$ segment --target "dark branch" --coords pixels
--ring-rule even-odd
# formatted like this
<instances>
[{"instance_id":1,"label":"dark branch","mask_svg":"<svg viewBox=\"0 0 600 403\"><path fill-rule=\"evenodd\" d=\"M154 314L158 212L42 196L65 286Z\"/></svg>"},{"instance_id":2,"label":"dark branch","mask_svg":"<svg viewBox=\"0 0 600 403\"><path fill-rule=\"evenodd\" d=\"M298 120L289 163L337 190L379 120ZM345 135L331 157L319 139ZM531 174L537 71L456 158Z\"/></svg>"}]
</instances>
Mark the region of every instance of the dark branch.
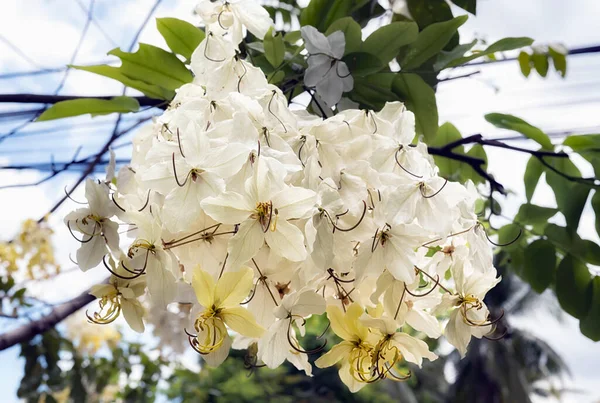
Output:
<instances>
[{"instance_id":1,"label":"dark branch","mask_svg":"<svg viewBox=\"0 0 600 403\"><path fill-rule=\"evenodd\" d=\"M487 162L482 159L458 153L456 153L450 149L433 147L429 147L428 150L430 154L440 156L458 161L463 162L471 166L473 170L490 183L492 191L496 191L502 194L507 194L502 184L496 181L493 176L483 168Z\"/></svg>"},{"instance_id":2,"label":"dark branch","mask_svg":"<svg viewBox=\"0 0 600 403\"><path fill-rule=\"evenodd\" d=\"M545 166L552 171L568 180L584 184L595 187L600 187L596 182L596 178L585 178L572 176L562 172L546 161L545 158L569 158L568 154L563 152L559 152L527 149L506 144L500 141L491 139L484 139L481 134L475 134L447 144L441 147L428 147L429 154L440 156L458 161L463 162L469 165L483 178L490 183L491 189L491 193L497 191L502 194L506 194L504 187L498 182L483 168L487 162L482 159L455 152L454 149L460 146L470 144L479 144L483 146L489 146L529 154L535 157Z\"/></svg>"},{"instance_id":3,"label":"dark branch","mask_svg":"<svg viewBox=\"0 0 600 403\"><path fill-rule=\"evenodd\" d=\"M100 96L92 97L68 95L54 95L32 94L0 94L0 103L23 103L46 104L54 104L62 101L78 99L88 99L90 98L108 100L113 98L115 96ZM144 96L133 97L139 102L140 106L161 106L165 104L165 100L155 99Z\"/></svg>"},{"instance_id":4,"label":"dark branch","mask_svg":"<svg viewBox=\"0 0 600 403\"><path fill-rule=\"evenodd\" d=\"M56 306L52 310L49 314L37 320L35 320L13 330L0 335L0 352L17 344L31 339L37 335L41 334L51 329L63 320L83 307L94 300L94 296L89 294L89 290L87 290L71 300Z\"/></svg>"}]
</instances>

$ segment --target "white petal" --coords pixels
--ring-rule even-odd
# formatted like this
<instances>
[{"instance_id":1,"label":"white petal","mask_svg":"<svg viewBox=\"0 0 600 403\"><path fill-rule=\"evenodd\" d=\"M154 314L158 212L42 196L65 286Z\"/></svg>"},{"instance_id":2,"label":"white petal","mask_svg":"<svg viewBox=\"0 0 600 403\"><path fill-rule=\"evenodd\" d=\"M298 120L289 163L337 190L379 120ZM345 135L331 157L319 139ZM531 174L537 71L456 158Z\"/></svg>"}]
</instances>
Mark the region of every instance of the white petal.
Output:
<instances>
[{"instance_id":1,"label":"white petal","mask_svg":"<svg viewBox=\"0 0 600 403\"><path fill-rule=\"evenodd\" d=\"M273 369L278 367L285 361L287 353L290 348L287 338L289 320L285 319L281 319L272 324L265 335L258 341L258 356L268 367Z\"/></svg>"},{"instance_id":2,"label":"white petal","mask_svg":"<svg viewBox=\"0 0 600 403\"><path fill-rule=\"evenodd\" d=\"M307 254L304 244L304 235L296 226L284 220L278 220L275 231L268 230L265 234L264 238L273 251L282 257L294 262L298 262L304 260Z\"/></svg>"},{"instance_id":3,"label":"white petal","mask_svg":"<svg viewBox=\"0 0 600 403\"><path fill-rule=\"evenodd\" d=\"M76 257L77 262L80 268L84 271L88 270L97 266L101 263L102 259L107 252L106 244L104 238L101 236L93 236L90 242L82 243L80 248L77 250ZM84 235L86 240L90 237Z\"/></svg>"},{"instance_id":4,"label":"white petal","mask_svg":"<svg viewBox=\"0 0 600 403\"><path fill-rule=\"evenodd\" d=\"M316 198L316 193L312 190L299 187L288 187L274 195L272 199L273 207L278 210L279 219L295 219L304 218L309 211L315 206Z\"/></svg>"},{"instance_id":5,"label":"white petal","mask_svg":"<svg viewBox=\"0 0 600 403\"><path fill-rule=\"evenodd\" d=\"M263 39L273 23L267 10L252 0L250 1L246 0L232 5L233 11L242 23L249 31L259 39Z\"/></svg>"},{"instance_id":6,"label":"white petal","mask_svg":"<svg viewBox=\"0 0 600 403\"><path fill-rule=\"evenodd\" d=\"M237 233L229 240L228 251L229 255L227 261L227 267L231 270L237 270L240 266L248 261L257 254L259 250L264 244L265 235L259 222L255 220L250 219L245 221L240 225Z\"/></svg>"},{"instance_id":7,"label":"white petal","mask_svg":"<svg viewBox=\"0 0 600 403\"><path fill-rule=\"evenodd\" d=\"M201 202L201 206L205 213L218 222L225 224L237 224L247 219L250 215L253 208L245 197L237 193L231 192L225 192L221 195L216 197L211 197L207 198Z\"/></svg>"},{"instance_id":8,"label":"white petal","mask_svg":"<svg viewBox=\"0 0 600 403\"><path fill-rule=\"evenodd\" d=\"M176 291L177 291L176 280L172 273L164 268L155 257L150 256L146 268L146 276L147 284L150 295L155 303L160 307L164 307L174 300Z\"/></svg>"},{"instance_id":9,"label":"white petal","mask_svg":"<svg viewBox=\"0 0 600 403\"><path fill-rule=\"evenodd\" d=\"M144 311L143 307L136 300L135 302L124 299L121 304L123 315L124 318L132 330L139 333L143 333L145 329L144 324L142 319Z\"/></svg>"}]
</instances>

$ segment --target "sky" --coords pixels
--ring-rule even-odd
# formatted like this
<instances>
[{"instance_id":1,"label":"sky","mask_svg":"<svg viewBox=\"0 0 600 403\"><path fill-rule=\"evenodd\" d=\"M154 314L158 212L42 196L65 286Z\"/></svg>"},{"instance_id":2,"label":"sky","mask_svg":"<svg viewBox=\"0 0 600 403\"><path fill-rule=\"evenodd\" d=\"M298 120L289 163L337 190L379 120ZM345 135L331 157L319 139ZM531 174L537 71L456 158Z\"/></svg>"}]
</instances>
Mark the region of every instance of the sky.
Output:
<instances>
[{"instance_id":1,"label":"sky","mask_svg":"<svg viewBox=\"0 0 600 403\"><path fill-rule=\"evenodd\" d=\"M597 75L600 64L600 55L570 57L567 78L563 79L552 71L545 80L533 75L527 80L521 75L516 61L480 67L481 72L471 78L455 80L440 84L438 91L440 123L451 121L465 135L479 133L492 138L512 135L488 124L483 117L488 112L500 112L514 114L547 131L585 133L600 132L600 79ZM70 62L86 22L88 0L4 0L0 6L0 88L2 93L25 92L49 94L54 92L63 77L62 73L2 80L1 74L64 66ZM565 1L561 0L479 0L477 17L471 18L461 29L462 41L466 42L476 37L492 42L505 36L528 36L534 38L537 44L561 43L570 48L600 44L600 35L597 30L600 7L596 0ZM68 161L80 145L82 156L94 153L106 140L115 118L111 116L92 119L85 117L56 122L31 124L23 133L0 144L0 165L49 162L52 153L56 161ZM564 381L571 388L582 389L586 394L565 395L564 402L592 402L600 399L596 386L600 378L600 344L592 342L580 334L576 320L566 316L559 322L542 308L512 323L543 338L561 353L570 366L573 377ZM126 50L155 0L101 0L94 7L94 20L73 63L90 64L111 60L105 53L118 46ZM73 175L62 175L40 186L0 191L0 219L3 237L10 238L24 219L42 216L61 194L62 189L73 181ZM523 175L528 156L494 149L488 151L490 172L513 192L503 203L506 214L512 215L524 200ZM77 272L59 277L52 287L33 287L32 291L51 301L63 301L75 296L92 283L103 278L104 273L91 271L85 274ZM71 71L60 94L119 95L123 88L117 83L85 72ZM56 230L54 239L57 255L66 269L72 266L66 257L78 247L62 225L62 217L75 207L71 202L50 217L50 223ZM6 396L17 388L21 373L13 367L23 368L16 348L0 353L0 383ZM169 0L160 5L153 17L175 17L197 23L191 12L196 0ZM36 181L42 177L38 171L0 171L0 185ZM578 230L582 237L598 241L594 228L594 216L588 204ZM140 41L165 47L152 21L140 35ZM546 185L541 185L534 195L534 204L555 206L552 193ZM1 119L0 135L22 121ZM0 105L0 113L16 109L15 105ZM528 141L516 140L513 144L534 148ZM123 146L118 155L126 159L129 150ZM451 75L460 75L472 69L456 69ZM584 174L592 174L589 166L581 163ZM140 117L126 118L125 128ZM7 41L17 47L22 54L7 46ZM82 199L82 188L72 197Z\"/></svg>"}]
</instances>

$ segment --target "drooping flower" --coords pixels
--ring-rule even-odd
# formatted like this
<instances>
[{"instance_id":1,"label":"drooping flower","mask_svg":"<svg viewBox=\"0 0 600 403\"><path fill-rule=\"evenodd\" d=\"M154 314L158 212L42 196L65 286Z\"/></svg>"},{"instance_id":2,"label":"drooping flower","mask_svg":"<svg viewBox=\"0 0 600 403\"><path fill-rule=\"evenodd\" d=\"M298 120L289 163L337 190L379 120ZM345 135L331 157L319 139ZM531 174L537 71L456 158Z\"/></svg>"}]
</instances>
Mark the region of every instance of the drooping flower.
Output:
<instances>
[{"instance_id":1,"label":"drooping flower","mask_svg":"<svg viewBox=\"0 0 600 403\"><path fill-rule=\"evenodd\" d=\"M217 350L222 350L222 354L217 355L219 361L224 360L228 354L230 343L230 337L226 329L226 325L232 330L244 336L253 337L260 337L265 330L256 323L252 313L239 305L248 295L253 285L253 273L251 269L245 268L239 271L225 273L215 282L213 276L202 269L198 266L194 271L192 285L202 309L195 320L194 327L197 334L189 337L193 347L199 353L204 356L211 354L216 355ZM219 365L221 362L207 361L212 365Z\"/></svg>"},{"instance_id":2,"label":"drooping flower","mask_svg":"<svg viewBox=\"0 0 600 403\"><path fill-rule=\"evenodd\" d=\"M344 54L345 46L345 38L343 32L337 31L326 37L315 28L311 26L306 26L301 29L302 36L304 40L306 48L309 54L308 61L308 68L305 74L304 81L307 86L312 87L316 87L316 91L329 108L338 103L343 93L351 91L354 85L354 80L345 62L341 60Z\"/></svg>"}]
</instances>

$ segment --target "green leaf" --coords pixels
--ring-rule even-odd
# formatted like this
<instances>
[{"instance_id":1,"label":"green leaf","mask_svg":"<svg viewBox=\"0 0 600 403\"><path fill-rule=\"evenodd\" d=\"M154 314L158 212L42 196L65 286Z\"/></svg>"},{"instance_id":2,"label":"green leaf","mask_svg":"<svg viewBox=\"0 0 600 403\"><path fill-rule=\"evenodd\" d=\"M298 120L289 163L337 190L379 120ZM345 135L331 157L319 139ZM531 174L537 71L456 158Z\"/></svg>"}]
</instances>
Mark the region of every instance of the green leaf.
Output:
<instances>
[{"instance_id":1,"label":"green leaf","mask_svg":"<svg viewBox=\"0 0 600 403\"><path fill-rule=\"evenodd\" d=\"M524 258L524 268L522 274L523 279L528 282L537 293L542 293L545 289L551 285L554 279L556 270L556 251L554 245L550 242L543 239L538 239L526 247Z\"/></svg>"},{"instance_id":2,"label":"green leaf","mask_svg":"<svg viewBox=\"0 0 600 403\"><path fill-rule=\"evenodd\" d=\"M347 54L360 51L362 44L362 34L360 25L350 17L346 17L337 20L332 24L331 24L324 35L328 36L337 31L342 31L344 35L346 43L345 48L345 54Z\"/></svg>"},{"instance_id":3,"label":"green leaf","mask_svg":"<svg viewBox=\"0 0 600 403\"><path fill-rule=\"evenodd\" d=\"M172 100L175 94L174 91L165 89L156 85L149 84L145 82L130 78L122 73L121 68L105 65L98 65L94 66L69 66L71 67L80 70L86 71L107 77L118 81L122 83L126 86L137 90L145 94L146 96L157 99Z\"/></svg>"},{"instance_id":4,"label":"green leaf","mask_svg":"<svg viewBox=\"0 0 600 403\"><path fill-rule=\"evenodd\" d=\"M384 66L380 60L375 56L369 53L363 52L355 52L344 56L342 60L346 63L353 77L363 77L377 72L381 70Z\"/></svg>"},{"instance_id":5,"label":"green leaf","mask_svg":"<svg viewBox=\"0 0 600 403\"><path fill-rule=\"evenodd\" d=\"M446 67L454 67L462 65L472 60L485 56L492 55L497 52L503 52L521 48L526 46L530 46L533 42L533 39L525 37L517 37L513 38L505 38L498 41L489 46L484 50L465 57L459 58L450 62Z\"/></svg>"},{"instance_id":6,"label":"green leaf","mask_svg":"<svg viewBox=\"0 0 600 403\"><path fill-rule=\"evenodd\" d=\"M554 208L549 208L526 203L521 206L518 213L515 217L515 221L524 225L531 225L536 232L543 232L544 228L548 225L548 220L560 211Z\"/></svg>"},{"instance_id":7,"label":"green leaf","mask_svg":"<svg viewBox=\"0 0 600 403\"><path fill-rule=\"evenodd\" d=\"M475 15L476 13L476 8L477 0L451 0L454 4L460 7L466 11Z\"/></svg>"},{"instance_id":8,"label":"green leaf","mask_svg":"<svg viewBox=\"0 0 600 403\"><path fill-rule=\"evenodd\" d=\"M589 296L587 290L591 282L591 276L585 264L569 255L566 255L558 266L556 277L556 284L555 291L559 302L564 311L579 319L585 317L588 312L590 305Z\"/></svg>"},{"instance_id":9,"label":"green leaf","mask_svg":"<svg viewBox=\"0 0 600 403\"><path fill-rule=\"evenodd\" d=\"M497 113L492 113L485 115L485 119L490 123L497 127L516 131L522 134L526 137L537 142L539 144L545 149L552 150L553 146L548 136L540 129L531 125L527 122L519 118L512 115Z\"/></svg>"},{"instance_id":10,"label":"green leaf","mask_svg":"<svg viewBox=\"0 0 600 403\"><path fill-rule=\"evenodd\" d=\"M567 62L566 55L562 53L557 51L550 46L548 54L553 63L555 70L560 73L561 77L566 77L567 69Z\"/></svg>"},{"instance_id":11,"label":"green leaf","mask_svg":"<svg viewBox=\"0 0 600 403\"><path fill-rule=\"evenodd\" d=\"M590 134L586 135L572 135L565 138L563 144L570 147L575 151L579 151L592 150L600 152L600 134Z\"/></svg>"},{"instance_id":12,"label":"green leaf","mask_svg":"<svg viewBox=\"0 0 600 403\"><path fill-rule=\"evenodd\" d=\"M591 188L581 183L572 182L550 169L546 169L546 181L553 190L558 208L565 217L568 229L572 232L576 232ZM569 158L554 158L548 161L555 169L567 175L579 177L580 171Z\"/></svg>"},{"instance_id":13,"label":"green leaf","mask_svg":"<svg viewBox=\"0 0 600 403\"><path fill-rule=\"evenodd\" d=\"M286 33L283 37L284 41L292 45L297 43L302 38L301 35L301 31L297 30L295 31L291 31Z\"/></svg>"},{"instance_id":14,"label":"green leaf","mask_svg":"<svg viewBox=\"0 0 600 403\"><path fill-rule=\"evenodd\" d=\"M438 55L436 61L433 66L435 71L440 71L446 67L452 61L463 56L468 51L474 47L478 40L474 40L470 43L463 44L455 47L450 51L441 51Z\"/></svg>"},{"instance_id":15,"label":"green leaf","mask_svg":"<svg viewBox=\"0 0 600 403\"><path fill-rule=\"evenodd\" d=\"M462 136L458 129L452 124L449 121L440 126L435 136L429 144L435 147L442 147L448 144L456 141L462 139ZM447 158L440 156L434 156L434 160L440 171L441 176L449 180L456 181L460 180L460 172L462 163L454 159ZM464 146L460 146L453 149L454 152L464 154Z\"/></svg>"},{"instance_id":16,"label":"green leaf","mask_svg":"<svg viewBox=\"0 0 600 403\"><path fill-rule=\"evenodd\" d=\"M518 60L521 71L524 76L527 77L530 75L531 71L531 63L530 56L527 52L521 51L518 57Z\"/></svg>"},{"instance_id":17,"label":"green leaf","mask_svg":"<svg viewBox=\"0 0 600 403\"><path fill-rule=\"evenodd\" d=\"M534 67L540 76L545 77L546 77L549 67L548 55L545 54L535 53L531 56L531 58Z\"/></svg>"},{"instance_id":18,"label":"green leaf","mask_svg":"<svg viewBox=\"0 0 600 403\"><path fill-rule=\"evenodd\" d=\"M468 18L467 16L460 16L449 21L436 23L427 26L418 36L415 42L410 45L405 56L400 63L404 70L414 69L418 67L441 51L450 41L460 26L464 24Z\"/></svg>"},{"instance_id":19,"label":"green leaf","mask_svg":"<svg viewBox=\"0 0 600 403\"><path fill-rule=\"evenodd\" d=\"M139 104L137 100L133 98L125 96L120 97L115 97L109 100L90 98L83 98L58 102L46 110L42 115L38 117L37 121L46 121L77 116L91 113L92 117L114 113L125 113L139 111Z\"/></svg>"},{"instance_id":20,"label":"green leaf","mask_svg":"<svg viewBox=\"0 0 600 403\"><path fill-rule=\"evenodd\" d=\"M318 29L321 32L326 32L330 25L339 19L349 16L353 12L358 10L368 2L368 0L312 0L302 12L300 18L301 26L311 25Z\"/></svg>"},{"instance_id":21,"label":"green leaf","mask_svg":"<svg viewBox=\"0 0 600 403\"><path fill-rule=\"evenodd\" d=\"M367 38L362 46L362 50L378 57L383 64L387 64L397 56L400 48L413 42L418 38L418 25L412 22L394 22L383 26L375 31Z\"/></svg>"},{"instance_id":22,"label":"green leaf","mask_svg":"<svg viewBox=\"0 0 600 403\"><path fill-rule=\"evenodd\" d=\"M596 190L591 200L591 204L595 214L595 225L596 231L600 236L600 191Z\"/></svg>"},{"instance_id":23,"label":"green leaf","mask_svg":"<svg viewBox=\"0 0 600 403\"><path fill-rule=\"evenodd\" d=\"M380 110L386 102L399 100L397 96L392 90L392 85L395 75L383 73L377 73L364 77L357 77L354 81L354 88L349 94L350 98L354 101L359 103L363 107L375 110Z\"/></svg>"},{"instance_id":24,"label":"green leaf","mask_svg":"<svg viewBox=\"0 0 600 403\"><path fill-rule=\"evenodd\" d=\"M156 18L156 24L158 30L165 40L168 46L174 53L182 55L188 60L190 60L193 52L205 38L205 33L197 27L185 21L174 18Z\"/></svg>"},{"instance_id":25,"label":"green leaf","mask_svg":"<svg viewBox=\"0 0 600 403\"><path fill-rule=\"evenodd\" d=\"M421 30L430 25L439 22L451 20L453 17L450 7L445 0L429 0L425 1L421 0L407 0L406 2L411 15L418 24Z\"/></svg>"},{"instance_id":26,"label":"green leaf","mask_svg":"<svg viewBox=\"0 0 600 403\"><path fill-rule=\"evenodd\" d=\"M437 132L438 126L438 113L436 99L434 90L417 74L403 73L397 73L393 81L392 90L405 103L407 108L415 114L417 132L423 134L427 142L432 141Z\"/></svg>"},{"instance_id":27,"label":"green leaf","mask_svg":"<svg viewBox=\"0 0 600 403\"><path fill-rule=\"evenodd\" d=\"M321 27L320 21L324 21L325 17L329 11L334 1L335 0L311 0L307 6L302 11L300 17L300 22L301 26L306 26L308 25L313 26L322 32Z\"/></svg>"},{"instance_id":28,"label":"green leaf","mask_svg":"<svg viewBox=\"0 0 600 403\"><path fill-rule=\"evenodd\" d=\"M544 171L544 167L535 156L531 156L526 166L524 177L524 181L526 197L528 202L530 202L538 183L540 178Z\"/></svg>"},{"instance_id":29,"label":"green leaf","mask_svg":"<svg viewBox=\"0 0 600 403\"><path fill-rule=\"evenodd\" d=\"M486 182L484 178L479 174L468 164L462 162L461 171L461 181L465 182L469 179L473 181L475 184L482 183ZM480 166L485 170L487 170L487 154L484 149L482 145L478 144L473 145L466 154L469 156L483 160L486 162Z\"/></svg>"},{"instance_id":30,"label":"green leaf","mask_svg":"<svg viewBox=\"0 0 600 403\"><path fill-rule=\"evenodd\" d=\"M519 225L511 223L502 227L498 231L498 242L505 250L509 251L513 249L518 249L521 247L521 243L524 241L524 237L520 236L522 231Z\"/></svg>"},{"instance_id":31,"label":"green leaf","mask_svg":"<svg viewBox=\"0 0 600 403\"><path fill-rule=\"evenodd\" d=\"M276 84L282 81L285 77L285 73L283 70L279 70L277 71L272 73L268 75L268 83L272 84Z\"/></svg>"},{"instance_id":32,"label":"green leaf","mask_svg":"<svg viewBox=\"0 0 600 403\"><path fill-rule=\"evenodd\" d=\"M265 36L263 43L264 44L265 56L269 62L273 67L278 67L284 61L285 53L285 45L281 34L276 32L273 36L273 27L271 27Z\"/></svg>"},{"instance_id":33,"label":"green leaf","mask_svg":"<svg viewBox=\"0 0 600 403\"><path fill-rule=\"evenodd\" d=\"M596 342L600 341L600 276L595 276L589 286L587 291L589 302L589 309L586 315L580 320L580 330L585 336Z\"/></svg>"},{"instance_id":34,"label":"green leaf","mask_svg":"<svg viewBox=\"0 0 600 403\"><path fill-rule=\"evenodd\" d=\"M150 45L141 43L138 50L134 53L130 53L124 52L117 48L110 51L108 54L116 56L120 58L122 62L120 70L123 74L133 79L162 87L169 90L175 90L187 83L190 83L193 79L192 74L180 60L173 54L157 47Z\"/></svg>"},{"instance_id":35,"label":"green leaf","mask_svg":"<svg viewBox=\"0 0 600 403\"><path fill-rule=\"evenodd\" d=\"M592 241L581 239L577 233L570 233L566 227L562 227L554 224L550 224L545 228L544 233L548 240L553 243L566 254L568 254L578 259L584 263L589 263L595 265L600 265L600 246Z\"/></svg>"}]
</instances>

